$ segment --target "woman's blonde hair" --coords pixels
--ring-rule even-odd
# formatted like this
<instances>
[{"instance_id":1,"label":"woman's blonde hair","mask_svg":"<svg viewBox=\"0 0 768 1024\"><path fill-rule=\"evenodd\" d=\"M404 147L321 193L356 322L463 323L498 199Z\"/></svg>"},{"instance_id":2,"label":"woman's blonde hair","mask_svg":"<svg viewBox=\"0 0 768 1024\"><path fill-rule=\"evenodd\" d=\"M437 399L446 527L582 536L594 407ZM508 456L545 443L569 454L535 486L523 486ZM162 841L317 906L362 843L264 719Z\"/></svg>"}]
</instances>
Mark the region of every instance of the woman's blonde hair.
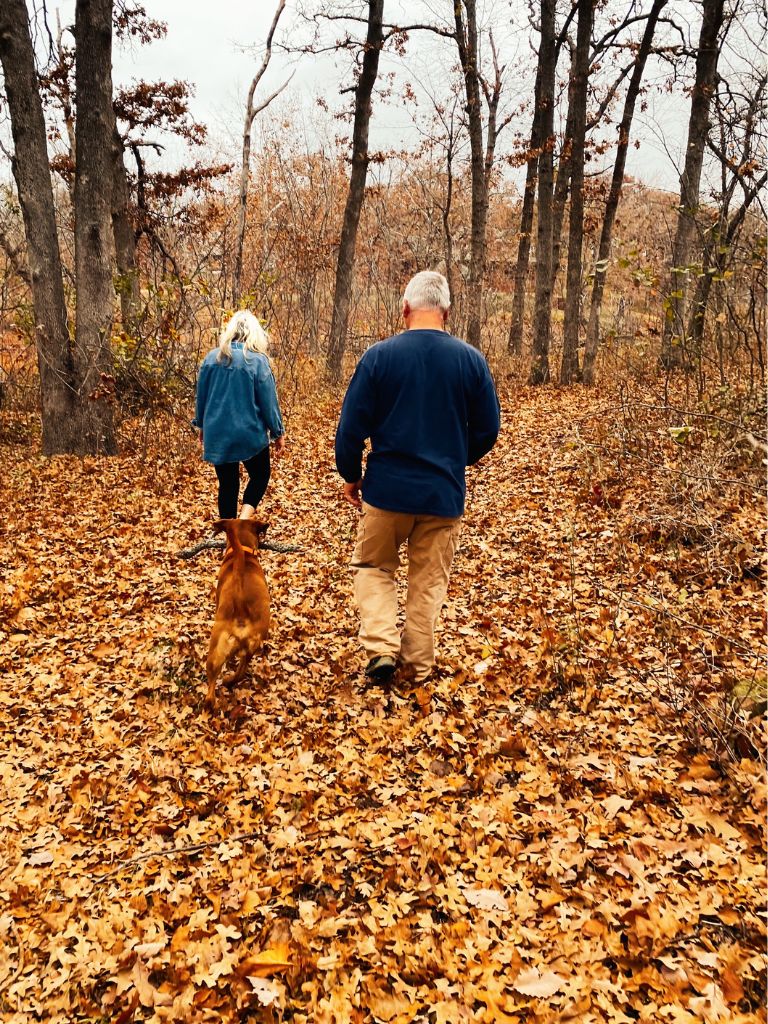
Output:
<instances>
[{"instance_id":1,"label":"woman's blonde hair","mask_svg":"<svg viewBox=\"0 0 768 1024\"><path fill-rule=\"evenodd\" d=\"M224 359L232 361L232 342L242 342L245 353L254 352L266 354L269 343L269 337L256 316L247 310L236 311L222 330L219 342L219 353L216 360L220 362Z\"/></svg>"}]
</instances>

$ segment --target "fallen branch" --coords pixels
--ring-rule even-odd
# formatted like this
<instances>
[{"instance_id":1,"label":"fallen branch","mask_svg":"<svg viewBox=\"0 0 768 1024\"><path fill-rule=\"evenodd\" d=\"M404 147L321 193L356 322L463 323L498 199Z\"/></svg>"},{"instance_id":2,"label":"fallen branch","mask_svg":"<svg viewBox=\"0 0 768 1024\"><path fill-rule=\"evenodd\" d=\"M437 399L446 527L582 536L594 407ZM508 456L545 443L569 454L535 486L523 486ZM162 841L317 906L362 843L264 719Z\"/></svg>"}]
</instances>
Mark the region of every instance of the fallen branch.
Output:
<instances>
[{"instance_id":1,"label":"fallen branch","mask_svg":"<svg viewBox=\"0 0 768 1024\"><path fill-rule=\"evenodd\" d=\"M250 841L268 838L268 832L260 830L224 838L220 837L214 840L198 843L189 844L185 846L153 850L139 854L121 861L116 868L93 880L93 888L114 877L127 867L149 860L157 858L171 857L183 854L193 854L228 843Z\"/></svg>"},{"instance_id":2,"label":"fallen branch","mask_svg":"<svg viewBox=\"0 0 768 1024\"><path fill-rule=\"evenodd\" d=\"M202 551L208 549L224 550L226 546L226 540L223 538L211 538L200 541L188 548L177 551L177 557L184 559L189 559L194 557ZM282 553L286 553L301 550L300 545L288 543L281 543L266 540L259 543L259 550L268 550Z\"/></svg>"}]
</instances>

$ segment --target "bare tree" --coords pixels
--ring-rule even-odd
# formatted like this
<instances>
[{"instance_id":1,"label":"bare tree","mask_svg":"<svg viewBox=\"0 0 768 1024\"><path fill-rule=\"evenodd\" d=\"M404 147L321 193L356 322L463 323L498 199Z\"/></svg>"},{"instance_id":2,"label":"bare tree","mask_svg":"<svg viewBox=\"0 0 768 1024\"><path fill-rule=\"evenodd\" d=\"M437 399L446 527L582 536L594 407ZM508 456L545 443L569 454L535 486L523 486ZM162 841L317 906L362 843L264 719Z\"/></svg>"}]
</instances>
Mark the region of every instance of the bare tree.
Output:
<instances>
[{"instance_id":1,"label":"bare tree","mask_svg":"<svg viewBox=\"0 0 768 1024\"><path fill-rule=\"evenodd\" d=\"M518 356L522 355L525 299L529 267L530 245L533 226L539 157L542 143L541 130L542 113L541 104L541 72L540 63L537 69L534 91L534 113L526 163L526 178L523 197L517 259L515 270L512 312L508 342L508 351L510 355Z\"/></svg>"},{"instance_id":2,"label":"bare tree","mask_svg":"<svg viewBox=\"0 0 768 1024\"><path fill-rule=\"evenodd\" d=\"M37 77L27 9L24 0L3 0L0 4L0 52L15 149L12 165L25 227L42 401L42 452L48 455L73 451L74 406L73 370L53 194L48 159L46 130Z\"/></svg>"},{"instance_id":3,"label":"bare tree","mask_svg":"<svg viewBox=\"0 0 768 1024\"><path fill-rule=\"evenodd\" d=\"M481 344L483 284L485 275L487 242L487 224L490 186L497 139L500 128L497 119L504 68L499 66L497 54L491 32L489 39L493 58L494 80L490 85L482 75L479 62L476 0L460 0L454 4L455 35L465 86L467 116L471 155L472 208L470 260L467 289L468 314L466 340L478 349ZM485 98L488 111L484 147L483 138L483 115L481 91Z\"/></svg>"},{"instance_id":4,"label":"bare tree","mask_svg":"<svg viewBox=\"0 0 768 1024\"><path fill-rule=\"evenodd\" d=\"M713 284L721 285L725 281L729 265L733 259L733 247L751 206L761 193L767 179L765 172L755 181L755 173L759 167L756 152L757 134L765 124L766 90L768 79L764 70L755 77L751 89L748 75L734 89L730 83L720 79L715 97L718 137L716 142L711 131L708 141L709 147L719 162L721 183L719 193L714 194L719 206L718 218L704 233L701 271L689 312L689 320L686 334L694 361L699 362L703 356L704 324ZM738 188L743 194L743 202L732 212L733 199Z\"/></svg>"},{"instance_id":5,"label":"bare tree","mask_svg":"<svg viewBox=\"0 0 768 1024\"><path fill-rule=\"evenodd\" d=\"M664 325L661 356L662 363L669 367L681 367L686 363L685 329L687 269L696 235L696 216L699 207L702 166L709 130L709 112L715 88L719 50L719 36L724 17L724 0L703 0L703 14L696 61L695 83L693 88L684 166L680 179L679 215L673 248L668 314Z\"/></svg>"},{"instance_id":6,"label":"bare tree","mask_svg":"<svg viewBox=\"0 0 768 1024\"><path fill-rule=\"evenodd\" d=\"M594 10L594 0L578 0L577 41L573 56L573 88L571 101L573 134L571 148L571 195L569 215L569 239L566 300L563 330L563 351L560 380L563 385L580 378L578 352L582 279L582 250L584 227L584 159L587 122L587 97L590 47Z\"/></svg>"},{"instance_id":7,"label":"bare tree","mask_svg":"<svg viewBox=\"0 0 768 1024\"><path fill-rule=\"evenodd\" d=\"M135 227L130 212L130 188L124 158L124 147L115 122L113 126L113 182L111 215L117 272L117 287L120 299L123 330L134 339L140 331L141 307L141 291L137 264Z\"/></svg>"},{"instance_id":8,"label":"bare tree","mask_svg":"<svg viewBox=\"0 0 768 1024\"><path fill-rule=\"evenodd\" d=\"M599 325L602 302L617 210L621 195L634 111L646 64L651 48L659 17L668 0L654 0L635 61L625 100L622 118L618 130L618 143L611 184L604 215L591 298L589 319L587 331L582 379L586 385L594 383L595 363L599 338Z\"/></svg>"},{"instance_id":9,"label":"bare tree","mask_svg":"<svg viewBox=\"0 0 768 1024\"><path fill-rule=\"evenodd\" d=\"M243 145L238 208L238 217L235 240L235 263L232 301L234 308L240 304L242 286L243 252L246 222L248 186L250 171L250 159L252 128L255 119L288 85L290 78L278 89L258 106L254 106L254 98L256 90L267 69L271 58L273 37L287 0L280 0L267 36L265 53L261 65L250 86L246 104L246 112L243 135Z\"/></svg>"},{"instance_id":10,"label":"bare tree","mask_svg":"<svg viewBox=\"0 0 768 1024\"><path fill-rule=\"evenodd\" d=\"M554 138L554 102L556 61L555 18L556 0L541 0L540 80L542 120L541 127L542 149L539 158L538 193L538 216L536 254L536 292L532 357L529 378L531 384L547 383L550 377L549 354L551 326L553 158Z\"/></svg>"},{"instance_id":11,"label":"bare tree","mask_svg":"<svg viewBox=\"0 0 768 1024\"><path fill-rule=\"evenodd\" d=\"M347 338L347 327L351 297L357 234L363 202L370 154L368 150L369 128L372 109L372 95L378 73L379 57L385 41L383 30L384 0L368 0L367 35L363 50L362 66L355 90L355 98L350 181L339 244L333 310L326 365L326 371L331 380L337 383L340 379Z\"/></svg>"}]
</instances>

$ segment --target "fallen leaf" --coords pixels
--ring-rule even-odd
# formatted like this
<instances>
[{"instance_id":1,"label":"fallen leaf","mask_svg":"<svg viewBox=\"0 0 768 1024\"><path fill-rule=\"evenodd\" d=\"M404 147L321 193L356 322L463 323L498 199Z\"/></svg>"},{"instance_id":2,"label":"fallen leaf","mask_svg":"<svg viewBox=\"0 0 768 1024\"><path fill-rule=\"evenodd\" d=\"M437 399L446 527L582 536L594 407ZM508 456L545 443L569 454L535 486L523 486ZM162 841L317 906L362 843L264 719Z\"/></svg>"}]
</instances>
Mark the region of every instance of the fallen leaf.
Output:
<instances>
[{"instance_id":1,"label":"fallen leaf","mask_svg":"<svg viewBox=\"0 0 768 1024\"><path fill-rule=\"evenodd\" d=\"M464 892L464 897L467 903L484 911L492 911L496 910L505 911L509 911L509 906L505 897L500 893L495 890L487 889L473 890L467 888Z\"/></svg>"},{"instance_id":2,"label":"fallen leaf","mask_svg":"<svg viewBox=\"0 0 768 1024\"><path fill-rule=\"evenodd\" d=\"M744 997L744 988L741 979L729 968L725 968L720 973L719 979L724 997L729 1004L739 1004Z\"/></svg>"},{"instance_id":3,"label":"fallen leaf","mask_svg":"<svg viewBox=\"0 0 768 1024\"><path fill-rule=\"evenodd\" d=\"M551 890L537 892L536 897L544 910L546 910L566 900L568 895L555 892Z\"/></svg>"},{"instance_id":4,"label":"fallen leaf","mask_svg":"<svg viewBox=\"0 0 768 1024\"><path fill-rule=\"evenodd\" d=\"M288 944L278 944L277 946L265 950L249 958L239 965L238 972L249 977L265 978L272 974L278 973L288 969L291 965Z\"/></svg>"},{"instance_id":5,"label":"fallen leaf","mask_svg":"<svg viewBox=\"0 0 768 1024\"><path fill-rule=\"evenodd\" d=\"M28 862L30 866L44 866L53 863L54 858L51 852L46 850L39 850L31 854L28 858Z\"/></svg>"},{"instance_id":6,"label":"fallen leaf","mask_svg":"<svg viewBox=\"0 0 768 1024\"><path fill-rule=\"evenodd\" d=\"M624 798L615 794L601 801L605 810L605 816L608 820L612 820L622 810L627 811L633 806L633 800Z\"/></svg>"},{"instance_id":7,"label":"fallen leaf","mask_svg":"<svg viewBox=\"0 0 768 1024\"><path fill-rule=\"evenodd\" d=\"M512 986L521 994L537 998L549 998L562 988L566 980L548 970L541 974L535 966L520 972Z\"/></svg>"},{"instance_id":8,"label":"fallen leaf","mask_svg":"<svg viewBox=\"0 0 768 1024\"><path fill-rule=\"evenodd\" d=\"M282 987L275 983L265 978L248 975L248 981L252 984L253 992L257 997L261 1005L266 1006L272 1005L281 1007Z\"/></svg>"}]
</instances>

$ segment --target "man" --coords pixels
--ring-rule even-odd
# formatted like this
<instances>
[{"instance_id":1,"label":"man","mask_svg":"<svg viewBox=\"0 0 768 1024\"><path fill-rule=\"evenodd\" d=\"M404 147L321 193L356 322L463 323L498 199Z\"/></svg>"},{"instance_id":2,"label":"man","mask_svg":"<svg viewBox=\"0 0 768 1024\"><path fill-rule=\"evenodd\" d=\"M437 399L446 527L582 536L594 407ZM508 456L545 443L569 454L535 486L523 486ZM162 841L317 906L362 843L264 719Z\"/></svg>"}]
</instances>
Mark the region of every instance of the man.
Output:
<instances>
[{"instance_id":1,"label":"man","mask_svg":"<svg viewBox=\"0 0 768 1024\"><path fill-rule=\"evenodd\" d=\"M418 683L429 677L434 661L434 628L447 592L451 564L457 546L465 497L465 466L474 464L492 449L500 428L500 410L490 371L480 352L445 331L451 301L447 281L441 274L427 271L415 275L405 290L402 313L406 331L370 347L360 360L345 396L335 442L337 469L345 481L344 497L362 512L351 564L361 621L360 638L369 661L365 674L374 679L385 680L396 670L398 656ZM405 626L401 639L396 626L397 598L394 574L399 564L398 549L408 541L408 589ZM372 442L363 479L361 456L367 439Z\"/></svg>"}]
</instances>

